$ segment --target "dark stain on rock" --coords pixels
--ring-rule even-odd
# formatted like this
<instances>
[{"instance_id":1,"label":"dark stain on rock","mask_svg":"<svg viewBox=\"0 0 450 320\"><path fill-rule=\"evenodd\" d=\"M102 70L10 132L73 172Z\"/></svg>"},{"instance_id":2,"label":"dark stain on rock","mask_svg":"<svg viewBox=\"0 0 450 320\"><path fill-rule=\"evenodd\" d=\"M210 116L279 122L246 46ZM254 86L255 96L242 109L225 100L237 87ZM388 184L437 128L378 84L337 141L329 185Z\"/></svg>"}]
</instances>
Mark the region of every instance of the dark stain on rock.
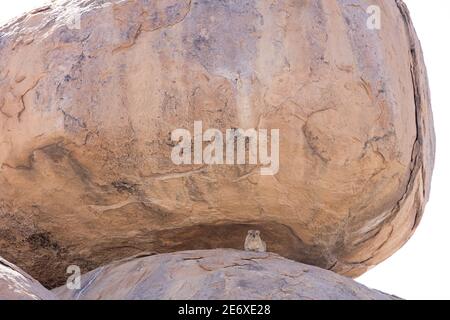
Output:
<instances>
[{"instance_id":1,"label":"dark stain on rock","mask_svg":"<svg viewBox=\"0 0 450 320\"><path fill-rule=\"evenodd\" d=\"M35 233L29 236L26 240L33 248L34 249L44 248L45 249L49 249L53 250L58 251L59 247L58 243L51 238L51 234L47 232L38 232L40 233Z\"/></svg>"},{"instance_id":2,"label":"dark stain on rock","mask_svg":"<svg viewBox=\"0 0 450 320\"><path fill-rule=\"evenodd\" d=\"M126 192L132 194L136 193L137 189L137 185L124 180L120 180L112 182L112 186L120 193L122 193Z\"/></svg>"},{"instance_id":3,"label":"dark stain on rock","mask_svg":"<svg viewBox=\"0 0 450 320\"><path fill-rule=\"evenodd\" d=\"M68 152L62 145L58 143L59 144L53 144L46 146L41 149L53 162L58 163L60 162L67 156Z\"/></svg>"}]
</instances>

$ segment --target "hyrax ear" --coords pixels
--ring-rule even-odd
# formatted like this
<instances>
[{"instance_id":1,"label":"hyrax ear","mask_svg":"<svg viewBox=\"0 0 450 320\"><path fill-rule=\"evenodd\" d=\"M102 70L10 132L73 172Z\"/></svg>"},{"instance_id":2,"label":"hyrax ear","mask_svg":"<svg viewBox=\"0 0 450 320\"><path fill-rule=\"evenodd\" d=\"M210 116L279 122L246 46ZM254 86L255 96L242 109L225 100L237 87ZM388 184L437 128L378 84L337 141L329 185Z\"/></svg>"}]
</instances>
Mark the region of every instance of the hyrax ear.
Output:
<instances>
[{"instance_id":1,"label":"hyrax ear","mask_svg":"<svg viewBox=\"0 0 450 320\"><path fill-rule=\"evenodd\" d=\"M259 236L260 235L260 231L259 230L255 232L257 236L258 235Z\"/></svg>"}]
</instances>

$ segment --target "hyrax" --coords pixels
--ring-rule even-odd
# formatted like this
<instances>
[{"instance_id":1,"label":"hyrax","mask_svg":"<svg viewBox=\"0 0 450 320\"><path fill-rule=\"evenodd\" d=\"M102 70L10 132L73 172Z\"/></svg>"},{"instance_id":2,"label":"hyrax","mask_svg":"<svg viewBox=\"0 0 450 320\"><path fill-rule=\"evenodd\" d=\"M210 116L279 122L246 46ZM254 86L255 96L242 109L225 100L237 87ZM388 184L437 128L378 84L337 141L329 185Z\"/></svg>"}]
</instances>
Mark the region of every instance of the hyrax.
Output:
<instances>
[{"instance_id":1,"label":"hyrax","mask_svg":"<svg viewBox=\"0 0 450 320\"><path fill-rule=\"evenodd\" d=\"M245 246L244 244L245 251L264 252L266 252L266 243L261 239L259 230L249 230L245 240Z\"/></svg>"}]
</instances>

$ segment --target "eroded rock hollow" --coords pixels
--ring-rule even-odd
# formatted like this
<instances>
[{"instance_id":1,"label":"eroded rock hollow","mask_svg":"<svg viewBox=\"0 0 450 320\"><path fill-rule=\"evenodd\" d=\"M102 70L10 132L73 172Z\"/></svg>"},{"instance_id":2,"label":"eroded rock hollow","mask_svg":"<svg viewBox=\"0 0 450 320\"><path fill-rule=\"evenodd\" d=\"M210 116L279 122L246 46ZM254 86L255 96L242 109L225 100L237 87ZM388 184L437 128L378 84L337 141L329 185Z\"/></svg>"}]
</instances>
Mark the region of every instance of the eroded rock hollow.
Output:
<instances>
[{"instance_id":1,"label":"eroded rock hollow","mask_svg":"<svg viewBox=\"0 0 450 320\"><path fill-rule=\"evenodd\" d=\"M36 10L0 27L0 253L50 288L63 283L68 265L79 265L84 273L106 263L144 251L169 252L187 249L242 248L247 229L259 229L269 250L288 258L356 277L391 255L409 239L419 223L428 198L434 158L434 133L426 73L421 50L406 8L402 1L371 0L381 8L381 29L368 29L365 0L226 0L92 1L76 0L59 2ZM193 121L202 121L204 128L280 129L279 173L269 176L260 175L260 165L175 165L171 160L172 144L170 133L179 127L193 131Z\"/></svg>"}]
</instances>

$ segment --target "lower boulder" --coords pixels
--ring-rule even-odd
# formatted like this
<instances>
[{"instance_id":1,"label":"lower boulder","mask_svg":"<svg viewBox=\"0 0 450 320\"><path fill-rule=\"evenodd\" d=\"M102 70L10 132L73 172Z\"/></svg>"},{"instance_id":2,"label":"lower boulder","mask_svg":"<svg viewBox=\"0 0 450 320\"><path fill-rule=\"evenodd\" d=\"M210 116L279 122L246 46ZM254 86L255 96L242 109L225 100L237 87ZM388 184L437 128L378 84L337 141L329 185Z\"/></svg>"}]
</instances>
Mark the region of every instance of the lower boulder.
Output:
<instances>
[{"instance_id":1,"label":"lower boulder","mask_svg":"<svg viewBox=\"0 0 450 320\"><path fill-rule=\"evenodd\" d=\"M50 291L45 288L38 282L19 268L0 257L0 300L55 300L56 296Z\"/></svg>"},{"instance_id":2,"label":"lower boulder","mask_svg":"<svg viewBox=\"0 0 450 320\"><path fill-rule=\"evenodd\" d=\"M139 300L168 299L197 300L222 299L259 300L287 299L306 300L394 300L398 298L370 289L350 279L326 270L292 261L272 253L256 253L229 249L191 251L154 255L150 253L119 261L92 271L82 276L80 290L70 290L65 286L52 290L61 299L91 300L108 299L118 300L123 299Z\"/></svg>"}]
</instances>

